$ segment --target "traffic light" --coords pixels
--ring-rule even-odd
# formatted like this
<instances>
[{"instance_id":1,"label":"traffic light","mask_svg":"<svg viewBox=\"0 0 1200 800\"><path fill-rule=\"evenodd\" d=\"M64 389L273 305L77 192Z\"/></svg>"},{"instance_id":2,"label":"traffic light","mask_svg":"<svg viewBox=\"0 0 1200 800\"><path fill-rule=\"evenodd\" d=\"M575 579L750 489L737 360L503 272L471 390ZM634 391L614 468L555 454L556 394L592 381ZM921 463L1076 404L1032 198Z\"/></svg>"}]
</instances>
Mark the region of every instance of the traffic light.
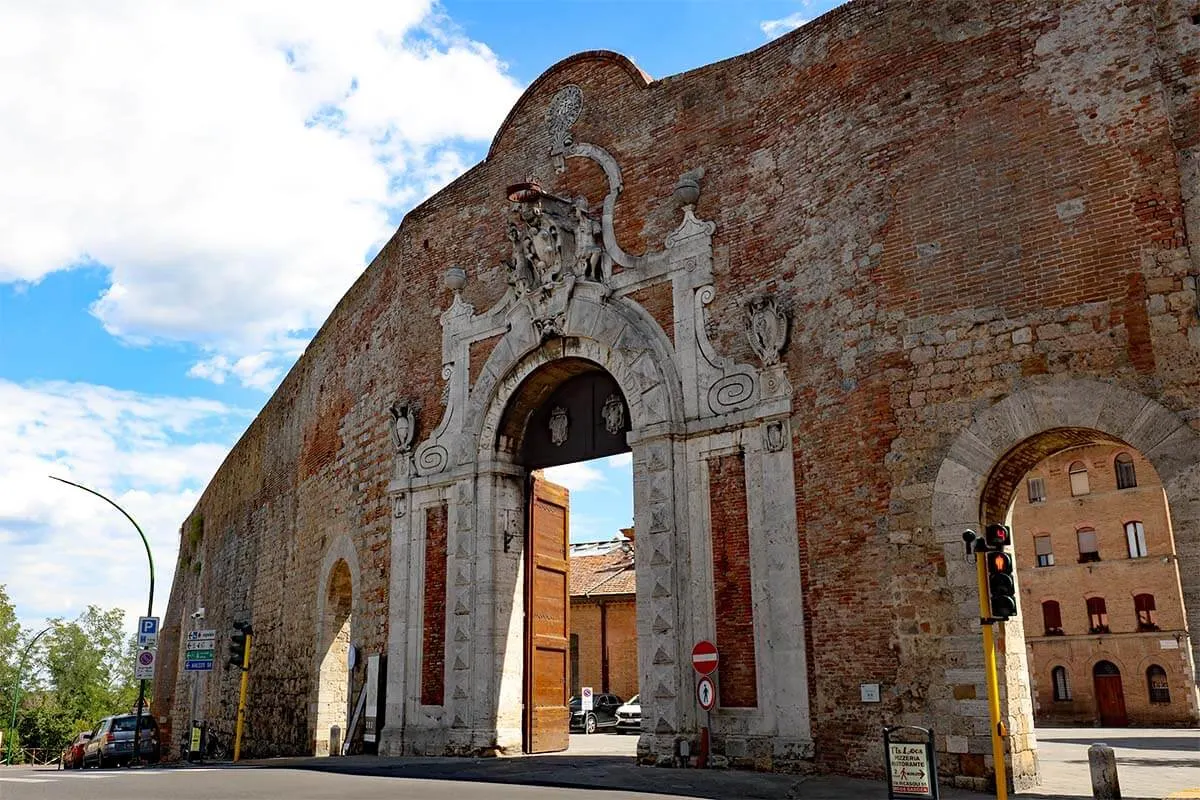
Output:
<instances>
[{"instance_id":1,"label":"traffic light","mask_svg":"<svg viewBox=\"0 0 1200 800\"><path fill-rule=\"evenodd\" d=\"M996 620L1005 620L1017 615L1017 607L1015 583L1012 558L1008 553L1000 551L986 553L988 585L991 615Z\"/></svg>"},{"instance_id":2,"label":"traffic light","mask_svg":"<svg viewBox=\"0 0 1200 800\"><path fill-rule=\"evenodd\" d=\"M985 530L985 543L988 550L997 550L1011 546L1012 542L1011 530L1007 526L1000 524L989 524Z\"/></svg>"},{"instance_id":3,"label":"traffic light","mask_svg":"<svg viewBox=\"0 0 1200 800\"><path fill-rule=\"evenodd\" d=\"M247 636L253 632L250 624L245 622L234 622L234 631L231 635L229 645L229 656L228 663L239 668L243 667L245 663L247 642Z\"/></svg>"}]
</instances>

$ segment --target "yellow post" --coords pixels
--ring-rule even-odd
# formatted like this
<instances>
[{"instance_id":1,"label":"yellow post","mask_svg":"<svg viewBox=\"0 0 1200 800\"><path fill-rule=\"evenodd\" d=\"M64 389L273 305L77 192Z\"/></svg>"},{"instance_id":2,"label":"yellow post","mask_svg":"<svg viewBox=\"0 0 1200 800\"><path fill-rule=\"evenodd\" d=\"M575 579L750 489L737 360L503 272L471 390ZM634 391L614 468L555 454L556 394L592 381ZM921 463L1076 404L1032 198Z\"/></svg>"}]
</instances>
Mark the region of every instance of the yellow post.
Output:
<instances>
[{"instance_id":1,"label":"yellow post","mask_svg":"<svg viewBox=\"0 0 1200 800\"><path fill-rule=\"evenodd\" d=\"M245 639L245 648L243 658L239 702L237 716L233 758L236 763L240 757L240 747L245 716L246 698L248 686L248 671L250 663L250 655L252 634L247 633ZM993 672L994 670L994 659L993 661Z\"/></svg>"},{"instance_id":2,"label":"yellow post","mask_svg":"<svg viewBox=\"0 0 1200 800\"><path fill-rule=\"evenodd\" d=\"M996 795L999 800L1007 800L1007 784L1000 714L998 679L993 629L991 623L981 623L988 693L992 748L995 769ZM990 618L991 614L985 560L987 553L976 552L980 615L981 620Z\"/></svg>"}]
</instances>

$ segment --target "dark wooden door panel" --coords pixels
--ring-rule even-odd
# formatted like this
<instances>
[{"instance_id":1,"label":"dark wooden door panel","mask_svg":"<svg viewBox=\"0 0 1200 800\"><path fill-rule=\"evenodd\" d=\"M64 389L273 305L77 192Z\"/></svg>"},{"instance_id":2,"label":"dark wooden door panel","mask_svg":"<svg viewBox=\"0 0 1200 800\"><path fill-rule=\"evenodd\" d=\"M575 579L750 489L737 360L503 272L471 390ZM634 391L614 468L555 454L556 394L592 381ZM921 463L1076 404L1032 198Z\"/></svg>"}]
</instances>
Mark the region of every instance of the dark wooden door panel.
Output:
<instances>
[{"instance_id":1,"label":"dark wooden door panel","mask_svg":"<svg viewBox=\"0 0 1200 800\"><path fill-rule=\"evenodd\" d=\"M533 753L562 751L568 748L569 625L568 534L569 497L566 489L534 477L531 481L529 540L526 547L525 708L526 751Z\"/></svg>"},{"instance_id":2,"label":"dark wooden door panel","mask_svg":"<svg viewBox=\"0 0 1200 800\"><path fill-rule=\"evenodd\" d=\"M1096 675L1094 680L1095 689L1101 724L1104 727L1124 727L1128 725L1128 720L1123 693L1122 681L1120 675Z\"/></svg>"}]
</instances>

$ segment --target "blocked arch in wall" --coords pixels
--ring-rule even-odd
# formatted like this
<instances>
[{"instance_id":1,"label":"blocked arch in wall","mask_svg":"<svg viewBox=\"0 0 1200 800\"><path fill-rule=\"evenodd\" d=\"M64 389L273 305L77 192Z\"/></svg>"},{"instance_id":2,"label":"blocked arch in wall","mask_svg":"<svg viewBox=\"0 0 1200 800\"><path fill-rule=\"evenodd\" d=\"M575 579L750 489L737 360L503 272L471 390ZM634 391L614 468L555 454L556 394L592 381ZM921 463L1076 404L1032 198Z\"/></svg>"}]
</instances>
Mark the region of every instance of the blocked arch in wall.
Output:
<instances>
[{"instance_id":1,"label":"blocked arch in wall","mask_svg":"<svg viewBox=\"0 0 1200 800\"><path fill-rule=\"evenodd\" d=\"M342 535L331 545L324 558L316 593L318 597L313 672L314 680L309 718L313 727L310 738L314 755L329 755L331 749L329 732L331 725L338 725L345 737L349 690L346 657L352 642L353 619L358 603L358 588L361 582L356 551L348 536Z\"/></svg>"},{"instance_id":2,"label":"blocked arch in wall","mask_svg":"<svg viewBox=\"0 0 1200 800\"><path fill-rule=\"evenodd\" d=\"M1005 519L1011 500L1027 472L1041 460L1067 448L1102 443L1127 446L1140 452L1157 471L1170 506L1189 629L1200 630L1200 473L1200 436L1174 413L1156 401L1113 384L1084 379L1060 379L1017 391L976 415L950 446L935 479L931 508L934 533L949 555L961 556L961 533L967 529L979 530L980 524ZM947 580L954 593L973 597L974 570L949 570ZM1009 648L1006 670L1015 678L1025 671L1024 654ZM959 631L970 632L977 629L974 612L960 604ZM1197 657L1198 638L1192 636L1193 659Z\"/></svg>"}]
</instances>

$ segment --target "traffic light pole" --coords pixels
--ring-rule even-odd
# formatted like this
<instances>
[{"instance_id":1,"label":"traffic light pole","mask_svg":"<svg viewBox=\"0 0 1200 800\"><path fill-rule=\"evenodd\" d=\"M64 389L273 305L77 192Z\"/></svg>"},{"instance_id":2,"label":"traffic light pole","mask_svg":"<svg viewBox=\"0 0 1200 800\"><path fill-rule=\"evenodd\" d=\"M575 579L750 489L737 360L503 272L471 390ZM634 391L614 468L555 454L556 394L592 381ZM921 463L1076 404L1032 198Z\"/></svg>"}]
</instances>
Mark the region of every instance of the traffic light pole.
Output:
<instances>
[{"instance_id":1,"label":"traffic light pole","mask_svg":"<svg viewBox=\"0 0 1200 800\"><path fill-rule=\"evenodd\" d=\"M994 635L989 598L989 591L986 565L987 551L976 550L974 554L976 561L981 625L989 705L990 731L995 774L997 800L1007 800L1007 781L1004 756L1003 732L1000 711L998 677Z\"/></svg>"},{"instance_id":2,"label":"traffic light pole","mask_svg":"<svg viewBox=\"0 0 1200 800\"><path fill-rule=\"evenodd\" d=\"M240 750L245 714L252 637L252 633L246 633L243 660L241 667L241 677L239 703L238 707L233 756L233 760L236 764L240 757Z\"/></svg>"}]
</instances>

